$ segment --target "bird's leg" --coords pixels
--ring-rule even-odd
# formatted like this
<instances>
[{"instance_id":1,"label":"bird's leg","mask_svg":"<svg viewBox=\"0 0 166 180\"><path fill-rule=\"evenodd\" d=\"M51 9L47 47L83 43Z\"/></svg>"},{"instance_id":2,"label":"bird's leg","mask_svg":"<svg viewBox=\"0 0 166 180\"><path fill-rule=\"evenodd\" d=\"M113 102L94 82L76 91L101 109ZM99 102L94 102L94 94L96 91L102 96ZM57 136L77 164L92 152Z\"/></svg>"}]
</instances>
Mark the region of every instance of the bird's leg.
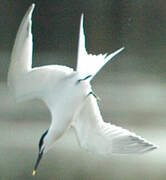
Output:
<instances>
[{"instance_id":1,"label":"bird's leg","mask_svg":"<svg viewBox=\"0 0 166 180\"><path fill-rule=\"evenodd\" d=\"M92 91L88 93L88 97L89 95L93 95L96 99L97 101L101 101L101 99Z\"/></svg>"},{"instance_id":2,"label":"bird's leg","mask_svg":"<svg viewBox=\"0 0 166 180\"><path fill-rule=\"evenodd\" d=\"M93 75L89 75L85 77L86 78L80 79L76 82L79 83L81 83L79 82L86 80L92 76Z\"/></svg>"}]
</instances>

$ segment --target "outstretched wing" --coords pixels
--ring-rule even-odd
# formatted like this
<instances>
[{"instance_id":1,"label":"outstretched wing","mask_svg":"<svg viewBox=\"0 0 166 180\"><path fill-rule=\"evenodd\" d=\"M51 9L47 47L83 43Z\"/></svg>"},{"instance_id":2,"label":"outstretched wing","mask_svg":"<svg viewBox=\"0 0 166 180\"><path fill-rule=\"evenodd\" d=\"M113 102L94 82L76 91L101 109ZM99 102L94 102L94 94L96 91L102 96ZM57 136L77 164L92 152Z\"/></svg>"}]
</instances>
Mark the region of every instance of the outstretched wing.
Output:
<instances>
[{"instance_id":1,"label":"outstretched wing","mask_svg":"<svg viewBox=\"0 0 166 180\"><path fill-rule=\"evenodd\" d=\"M31 21L33 11L35 6L36 5L32 4L27 11L19 27L16 37L11 57L11 61L8 74L8 85L12 93L17 101L21 101L27 99L35 98L39 98L41 97L43 92L47 91L51 85L55 87L55 83L73 71L73 69L63 66L53 65L40 67L36 68L32 68L32 51L33 47L32 38L31 28L32 24L32 19ZM52 85L51 83L47 82L52 82Z\"/></svg>"},{"instance_id":2,"label":"outstretched wing","mask_svg":"<svg viewBox=\"0 0 166 180\"><path fill-rule=\"evenodd\" d=\"M32 61L32 39L31 26L32 22L31 21L32 13L34 9L34 4L32 4L27 11L19 27L16 37L11 56L11 61L8 74L8 84L9 82L9 85L13 78L20 76L20 74L24 73L30 70L31 69Z\"/></svg>"},{"instance_id":3,"label":"outstretched wing","mask_svg":"<svg viewBox=\"0 0 166 180\"><path fill-rule=\"evenodd\" d=\"M32 14L35 6L36 5L32 4L27 11L19 27L14 44L11 56L11 60L8 73L8 86L14 95L15 98L17 99L25 93L25 95L27 90L29 90L25 87L30 83L25 80L30 78L27 78L27 76L28 72L31 71L32 61L32 47L33 49L32 41L31 24L32 24L31 20Z\"/></svg>"},{"instance_id":4,"label":"outstretched wing","mask_svg":"<svg viewBox=\"0 0 166 180\"><path fill-rule=\"evenodd\" d=\"M82 106L77 114L74 125L73 125L75 129L79 142L81 146L82 147L89 151L94 152L101 154L108 155L112 153L125 154L138 154L147 152L157 148L154 144L151 143L131 132L127 130L108 123L103 122L98 106L96 100L93 96L89 96L85 101L86 101L84 105L82 105Z\"/></svg>"},{"instance_id":5,"label":"outstretched wing","mask_svg":"<svg viewBox=\"0 0 166 180\"><path fill-rule=\"evenodd\" d=\"M109 54L102 54L96 55L88 54L86 50L85 42L85 38L83 24L83 13L81 17L80 27L79 42L78 49L77 66L77 70L83 78L84 78L89 75L92 75L92 79L102 67L115 56L121 52L124 48L124 47L121 48L113 53L108 55Z\"/></svg>"}]
</instances>

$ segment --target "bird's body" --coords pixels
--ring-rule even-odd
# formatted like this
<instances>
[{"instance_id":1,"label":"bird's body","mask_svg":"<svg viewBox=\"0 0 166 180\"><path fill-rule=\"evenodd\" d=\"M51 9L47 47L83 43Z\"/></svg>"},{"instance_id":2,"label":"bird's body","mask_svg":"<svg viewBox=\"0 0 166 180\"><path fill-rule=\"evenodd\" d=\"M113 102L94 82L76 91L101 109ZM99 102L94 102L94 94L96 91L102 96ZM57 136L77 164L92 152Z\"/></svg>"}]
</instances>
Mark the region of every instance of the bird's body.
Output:
<instances>
[{"instance_id":1,"label":"bird's body","mask_svg":"<svg viewBox=\"0 0 166 180\"><path fill-rule=\"evenodd\" d=\"M46 104L50 111L52 119L50 127L42 136L39 143L39 154L33 175L35 172L42 156L54 143L58 138L64 134L69 127L74 127L79 144L86 150L102 154L111 155L112 153L129 154L138 154L153 150L156 146L137 135L126 130L103 121L97 102L95 95L91 87L90 82L100 69L111 59L124 49L122 48L109 55L101 55L95 56L87 53L85 47L85 39L83 29L83 15L81 19L78 56L78 61L76 71L71 68L65 66L53 65L32 68L32 43L31 22L31 18L34 7L34 3L28 10L23 19L18 31L12 53L8 76L8 85L17 101L36 98L42 99Z\"/></svg>"},{"instance_id":2,"label":"bird's body","mask_svg":"<svg viewBox=\"0 0 166 180\"><path fill-rule=\"evenodd\" d=\"M78 84L77 83L78 77L79 79L79 74L73 71L73 72L64 77L63 77L59 80L61 81L56 84L53 83L50 87L49 85L48 90L42 98L49 108L52 116L52 120L50 128L48 132L48 136L46 138L48 138L53 142L62 135L67 129L67 128L71 126L75 112L83 102L88 93L92 90L88 82L82 82ZM49 143L48 139L45 141ZM46 147L49 148L49 145ZM44 96L46 95L47 97ZM47 150L46 148L45 151Z\"/></svg>"}]
</instances>

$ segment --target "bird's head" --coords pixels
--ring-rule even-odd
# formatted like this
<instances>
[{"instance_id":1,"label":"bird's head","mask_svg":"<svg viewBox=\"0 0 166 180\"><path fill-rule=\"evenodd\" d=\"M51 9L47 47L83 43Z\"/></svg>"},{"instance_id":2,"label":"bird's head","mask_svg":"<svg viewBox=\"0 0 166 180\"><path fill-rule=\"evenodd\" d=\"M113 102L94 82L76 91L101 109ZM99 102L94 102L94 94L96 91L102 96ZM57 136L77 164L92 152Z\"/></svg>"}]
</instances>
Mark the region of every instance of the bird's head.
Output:
<instances>
[{"instance_id":1,"label":"bird's head","mask_svg":"<svg viewBox=\"0 0 166 180\"><path fill-rule=\"evenodd\" d=\"M34 169L32 173L33 176L36 174L37 170L39 164L41 159L42 159L43 155L46 151L47 147L46 138L48 134L48 130L46 130L42 135L39 141L39 151L37 161L36 161Z\"/></svg>"}]
</instances>

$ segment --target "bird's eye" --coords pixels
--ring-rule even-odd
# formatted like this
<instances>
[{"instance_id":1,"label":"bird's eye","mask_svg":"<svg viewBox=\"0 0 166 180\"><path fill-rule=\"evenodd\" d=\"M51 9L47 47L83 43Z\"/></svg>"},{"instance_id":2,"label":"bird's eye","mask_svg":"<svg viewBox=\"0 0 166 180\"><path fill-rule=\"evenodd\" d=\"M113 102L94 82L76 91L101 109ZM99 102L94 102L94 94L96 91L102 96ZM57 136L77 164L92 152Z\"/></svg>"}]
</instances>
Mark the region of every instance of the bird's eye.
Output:
<instances>
[{"instance_id":1,"label":"bird's eye","mask_svg":"<svg viewBox=\"0 0 166 180\"><path fill-rule=\"evenodd\" d=\"M43 144L44 137L45 137L48 132L48 131L47 129L41 137L39 143L39 151L40 151Z\"/></svg>"}]
</instances>

